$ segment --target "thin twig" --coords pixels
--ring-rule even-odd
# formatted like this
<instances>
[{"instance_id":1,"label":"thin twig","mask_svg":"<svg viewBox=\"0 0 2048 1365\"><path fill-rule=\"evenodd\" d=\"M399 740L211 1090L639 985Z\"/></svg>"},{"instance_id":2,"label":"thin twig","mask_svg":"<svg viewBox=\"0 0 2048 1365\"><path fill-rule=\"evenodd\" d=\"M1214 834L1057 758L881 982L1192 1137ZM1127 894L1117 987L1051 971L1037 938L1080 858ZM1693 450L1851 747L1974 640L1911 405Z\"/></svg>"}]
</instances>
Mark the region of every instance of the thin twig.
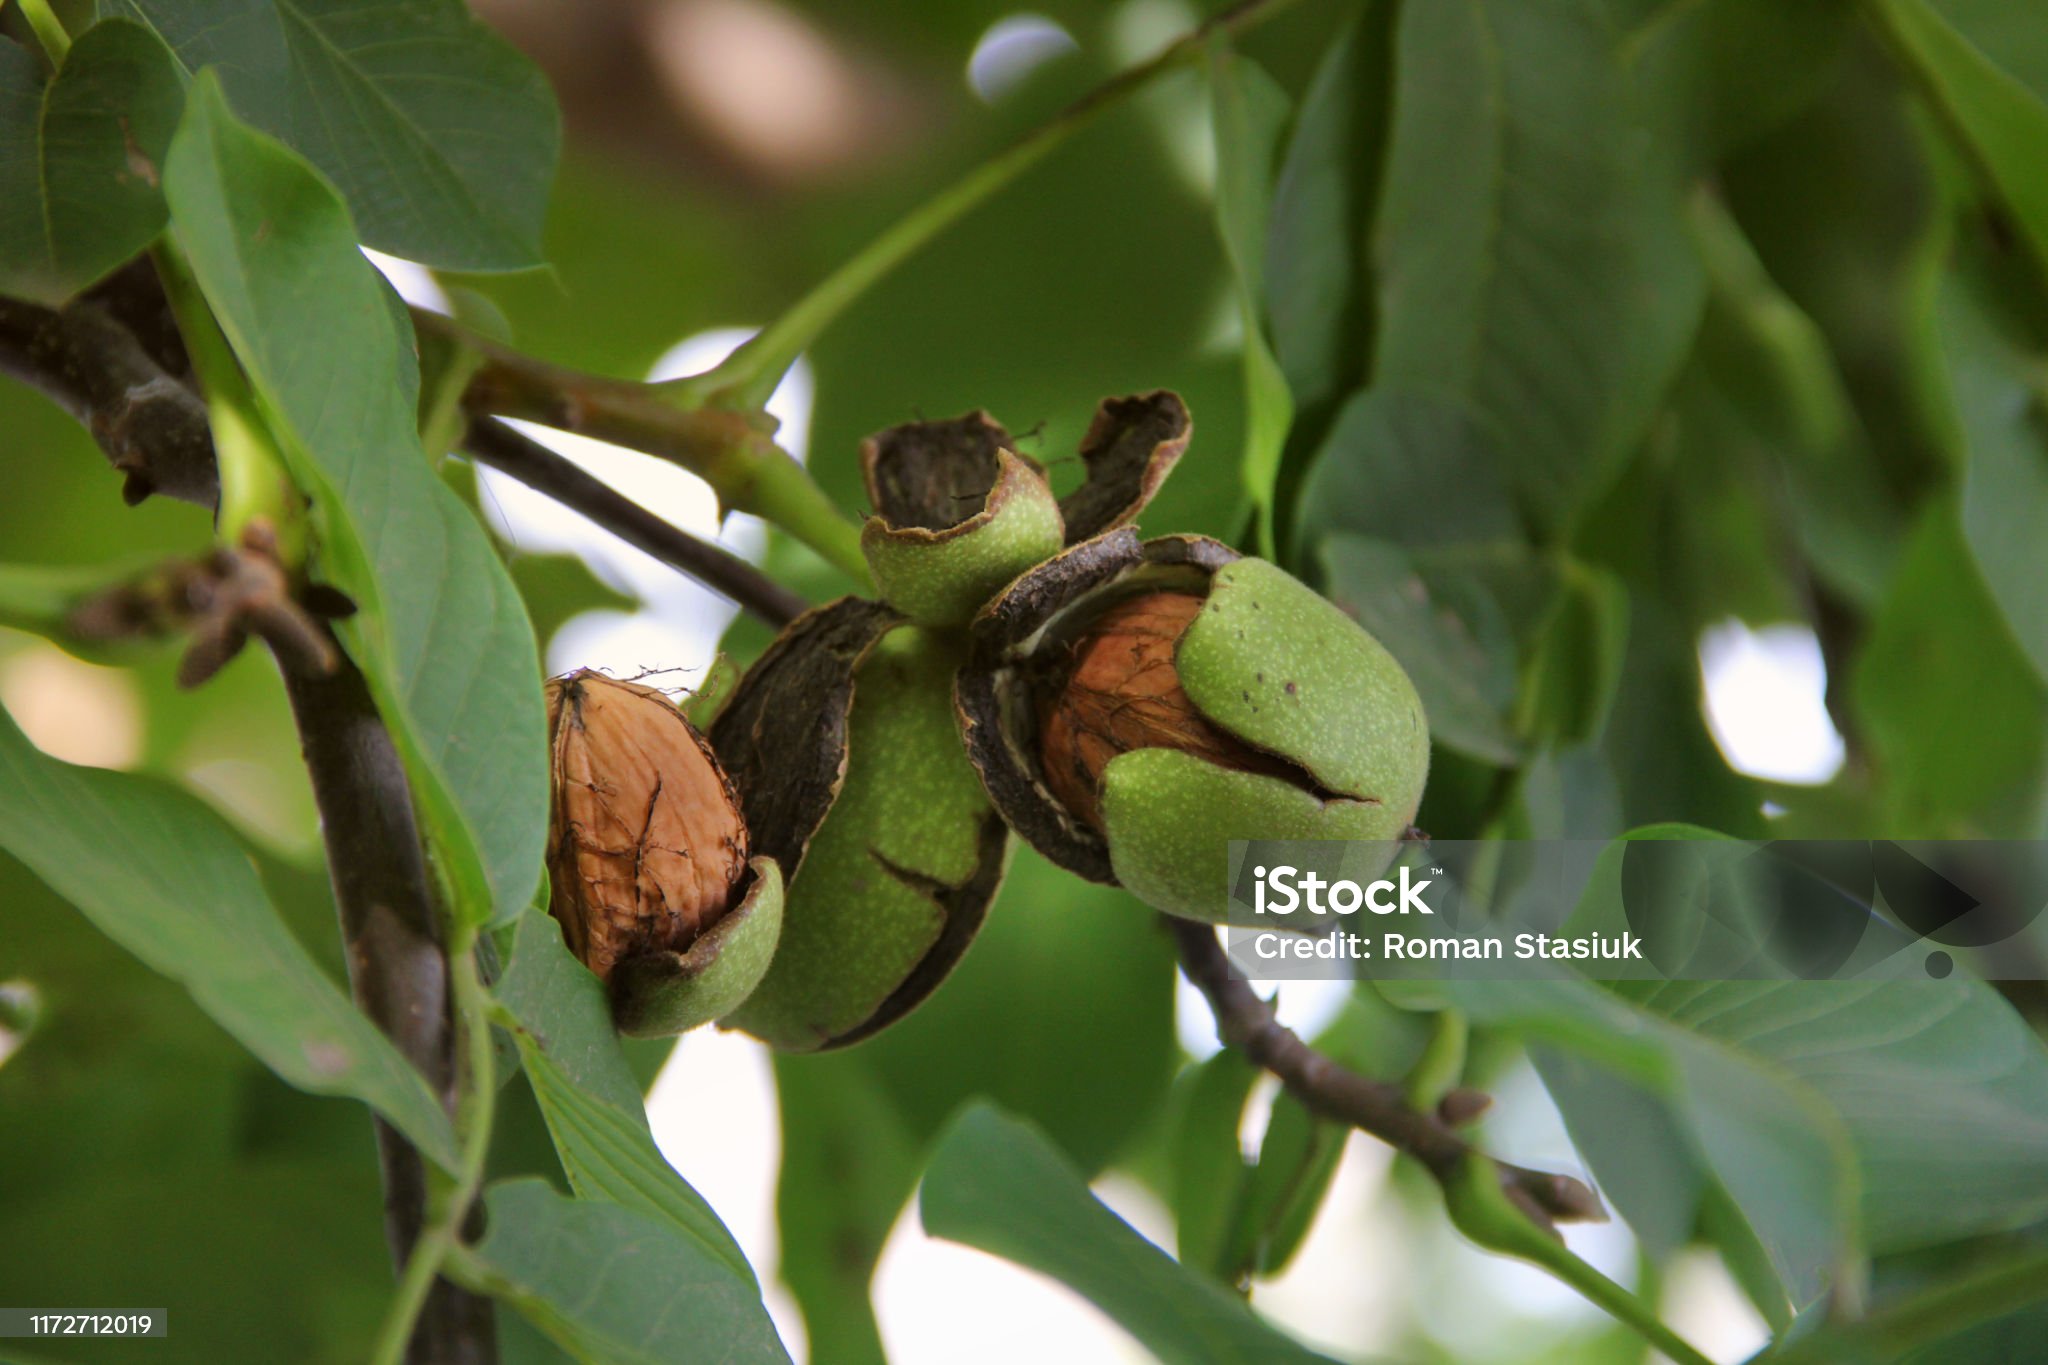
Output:
<instances>
[{"instance_id":1,"label":"thin twig","mask_svg":"<svg viewBox=\"0 0 2048 1365\"><path fill-rule=\"evenodd\" d=\"M461 445L475 459L578 512L642 551L715 590L777 629L808 610L809 602L746 561L716 545L688 534L620 493L554 451L494 418L473 420Z\"/></svg>"},{"instance_id":2,"label":"thin twig","mask_svg":"<svg viewBox=\"0 0 2048 1365\"><path fill-rule=\"evenodd\" d=\"M1006 149L981 162L959 179L902 215L867 246L848 259L718 367L704 374L669 382L665 387L687 401L730 402L745 408L762 405L795 359L829 324L876 283L970 211L981 205L1077 132L1166 73L1200 58L1212 36L1240 34L1284 11L1295 0L1240 0L1174 40L1152 57L1109 78Z\"/></svg>"},{"instance_id":3,"label":"thin twig","mask_svg":"<svg viewBox=\"0 0 2048 1365\"><path fill-rule=\"evenodd\" d=\"M1474 1148L1439 1117L1410 1106L1400 1086L1367 1078L1319 1054L1279 1021L1271 1004L1260 998L1247 981L1232 977L1230 962L1212 926L1168 917L1185 976L1201 991L1215 1013L1220 1040L1278 1078L1289 1093L1315 1114L1355 1127L1415 1158L1441 1183L1451 1180ZM1551 1231L1556 1222L1603 1219L1606 1215L1595 1192L1574 1177L1531 1170L1496 1162L1509 1197L1541 1227Z\"/></svg>"}]
</instances>

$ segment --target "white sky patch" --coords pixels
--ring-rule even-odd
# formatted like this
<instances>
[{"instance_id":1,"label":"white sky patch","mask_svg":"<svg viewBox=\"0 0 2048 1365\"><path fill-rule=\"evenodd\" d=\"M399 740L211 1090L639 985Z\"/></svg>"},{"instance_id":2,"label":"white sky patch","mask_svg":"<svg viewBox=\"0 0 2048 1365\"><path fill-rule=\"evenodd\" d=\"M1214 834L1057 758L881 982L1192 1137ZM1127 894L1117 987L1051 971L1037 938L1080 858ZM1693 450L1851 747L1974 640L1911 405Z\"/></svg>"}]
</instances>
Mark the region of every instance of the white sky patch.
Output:
<instances>
[{"instance_id":1,"label":"white sky patch","mask_svg":"<svg viewBox=\"0 0 2048 1365\"><path fill-rule=\"evenodd\" d=\"M407 303L443 314L453 314L448 297L428 267L363 247L363 254L386 278Z\"/></svg>"},{"instance_id":2,"label":"white sky patch","mask_svg":"<svg viewBox=\"0 0 2048 1365\"><path fill-rule=\"evenodd\" d=\"M780 1335L796 1360L805 1359L805 1336L800 1309L777 1275L779 1244L775 1210L776 1180L781 1158L779 1116L769 1048L747 1035L704 1027L680 1039L647 1095L647 1112L656 1143L664 1156L707 1201L737 1240L763 1284L765 1303Z\"/></svg>"},{"instance_id":3,"label":"white sky patch","mask_svg":"<svg viewBox=\"0 0 2048 1365\"><path fill-rule=\"evenodd\" d=\"M882 1253L873 1286L878 1322L891 1365L1039 1365L1048 1360L1086 1362L1090 1365L1144 1365L1154 1359L1104 1313L1057 1281L961 1244L930 1238L921 1228L914 1196L897 1219ZM1098 1193L1149 1234L1167 1221L1165 1213L1134 1182L1112 1179Z\"/></svg>"},{"instance_id":4,"label":"white sky patch","mask_svg":"<svg viewBox=\"0 0 2048 1365\"><path fill-rule=\"evenodd\" d=\"M499 533L524 553L566 552L581 556L600 578L639 600L638 610L587 612L566 623L549 646L547 664L551 674L587 666L627 678L660 669L649 685L687 688L700 682L737 608L720 596L550 499L493 470L478 469L484 510ZM765 529L756 518L735 514L720 523L715 494L701 478L664 460L610 444L525 423L513 424L684 531L719 544L743 558L757 562L766 548ZM766 406L780 424L776 439L800 461L806 456L814 385L807 362L799 360ZM707 371L753 333L744 329L724 329L693 336L670 350L654 366L649 378L663 380Z\"/></svg>"},{"instance_id":5,"label":"white sky patch","mask_svg":"<svg viewBox=\"0 0 2048 1365\"><path fill-rule=\"evenodd\" d=\"M1827 675L1818 641L1810 628L1779 623L1754 631L1732 619L1705 631L1698 647L1709 725L1731 767L1757 778L1793 783L1824 784L1841 768L1845 746L1824 705Z\"/></svg>"},{"instance_id":6,"label":"white sky patch","mask_svg":"<svg viewBox=\"0 0 2048 1365\"><path fill-rule=\"evenodd\" d=\"M967 82L981 100L992 105L1022 84L1032 73L1049 62L1079 49L1070 32L1047 16L1021 11L998 20L983 33L968 60Z\"/></svg>"}]
</instances>

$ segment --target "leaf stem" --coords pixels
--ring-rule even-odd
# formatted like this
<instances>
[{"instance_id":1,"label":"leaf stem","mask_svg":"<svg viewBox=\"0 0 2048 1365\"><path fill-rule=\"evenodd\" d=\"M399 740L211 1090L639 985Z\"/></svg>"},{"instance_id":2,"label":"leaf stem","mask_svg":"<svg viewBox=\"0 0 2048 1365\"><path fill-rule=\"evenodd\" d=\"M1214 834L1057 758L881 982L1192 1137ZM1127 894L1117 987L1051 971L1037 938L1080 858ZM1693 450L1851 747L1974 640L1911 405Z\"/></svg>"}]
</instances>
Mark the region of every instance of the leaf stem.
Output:
<instances>
[{"instance_id":1,"label":"leaf stem","mask_svg":"<svg viewBox=\"0 0 2048 1365\"><path fill-rule=\"evenodd\" d=\"M824 279L782 315L711 371L661 386L686 405L711 404L747 409L762 406L800 353L867 290L971 210L978 207L1106 111L1119 105L1164 73L1200 59L1212 35L1243 33L1284 10L1294 0L1243 0L1175 40L1155 56L1112 77L1016 143L976 167L901 218Z\"/></svg>"},{"instance_id":2,"label":"leaf stem","mask_svg":"<svg viewBox=\"0 0 2048 1365\"><path fill-rule=\"evenodd\" d=\"M432 1222L423 1229L405 1265L371 1357L373 1365L401 1365L421 1311L450 1254L458 1245L484 1179L494 1121L497 1089L488 1000L482 988L475 961L476 933L472 926L460 926L449 956L453 1009L466 1044L466 1064L461 1082L463 1146L461 1171L453 1188L445 1191Z\"/></svg>"},{"instance_id":3,"label":"leaf stem","mask_svg":"<svg viewBox=\"0 0 2048 1365\"><path fill-rule=\"evenodd\" d=\"M68 34L46 0L20 0L24 17L54 68L61 67L69 51L70 41Z\"/></svg>"},{"instance_id":4,"label":"leaf stem","mask_svg":"<svg viewBox=\"0 0 2048 1365\"><path fill-rule=\"evenodd\" d=\"M1452 1223L1476 1244L1488 1250L1531 1262L1546 1270L1639 1335L1679 1365L1715 1365L1706 1356L1662 1322L1654 1308L1572 1252L1554 1230L1535 1222L1509 1169L1475 1151L1467 1153L1456 1166L1439 1177Z\"/></svg>"},{"instance_id":5,"label":"leaf stem","mask_svg":"<svg viewBox=\"0 0 2048 1365\"><path fill-rule=\"evenodd\" d=\"M220 490L217 522L221 540L238 545L251 527L267 523L276 540L280 560L291 567L304 560L304 524L282 456L262 416L254 392L178 248L167 235L158 239L150 254L208 409Z\"/></svg>"}]
</instances>

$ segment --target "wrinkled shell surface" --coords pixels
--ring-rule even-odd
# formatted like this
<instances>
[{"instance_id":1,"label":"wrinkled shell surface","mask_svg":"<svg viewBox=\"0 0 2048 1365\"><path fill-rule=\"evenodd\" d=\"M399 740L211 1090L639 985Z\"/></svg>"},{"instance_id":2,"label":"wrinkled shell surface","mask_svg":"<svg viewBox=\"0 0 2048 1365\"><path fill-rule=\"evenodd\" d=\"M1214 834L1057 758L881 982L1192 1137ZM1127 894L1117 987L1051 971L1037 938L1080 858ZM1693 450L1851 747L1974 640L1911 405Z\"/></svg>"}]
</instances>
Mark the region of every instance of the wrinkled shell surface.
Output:
<instances>
[{"instance_id":1,"label":"wrinkled shell surface","mask_svg":"<svg viewBox=\"0 0 2048 1365\"><path fill-rule=\"evenodd\" d=\"M600 978L609 979L618 963L641 953L684 951L728 912L748 862L747 834L732 787L709 747L662 692L584 671L550 681L548 692L553 788L550 837L551 912L561 924L570 949Z\"/></svg>"}]
</instances>

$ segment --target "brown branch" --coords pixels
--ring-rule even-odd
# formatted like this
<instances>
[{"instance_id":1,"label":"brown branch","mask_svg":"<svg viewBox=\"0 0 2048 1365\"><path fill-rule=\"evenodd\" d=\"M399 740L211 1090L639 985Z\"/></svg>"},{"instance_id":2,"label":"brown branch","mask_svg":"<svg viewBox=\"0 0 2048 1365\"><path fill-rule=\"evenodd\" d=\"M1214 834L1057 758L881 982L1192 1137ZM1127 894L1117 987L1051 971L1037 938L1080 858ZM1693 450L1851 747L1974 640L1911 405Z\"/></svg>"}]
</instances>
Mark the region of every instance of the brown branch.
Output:
<instances>
[{"instance_id":1,"label":"brown branch","mask_svg":"<svg viewBox=\"0 0 2048 1365\"><path fill-rule=\"evenodd\" d=\"M123 497L132 505L155 492L212 509L218 503L218 480L205 405L182 378L166 370L116 317L91 298L77 300L58 311L15 299L0 298L0 370L45 394L85 426L126 480Z\"/></svg>"},{"instance_id":2,"label":"brown branch","mask_svg":"<svg viewBox=\"0 0 2048 1365\"><path fill-rule=\"evenodd\" d=\"M1233 976L1231 962L1210 925L1169 917L1165 921L1175 940L1183 972L1211 1004L1221 1041L1276 1077L1290 1094L1319 1116L1358 1128L1419 1161L1441 1184L1449 1181L1474 1149L1442 1117L1413 1108L1399 1086L1365 1077L1316 1052L1278 1020L1273 1008L1246 981ZM1540 1172L1497 1162L1503 1184L1512 1200L1540 1226L1554 1232L1555 1222L1604 1220L1604 1208L1592 1190L1574 1177Z\"/></svg>"},{"instance_id":3,"label":"brown branch","mask_svg":"<svg viewBox=\"0 0 2048 1365\"><path fill-rule=\"evenodd\" d=\"M434 900L404 769L360 672L345 659L323 674L290 647L274 650L285 681L317 803L353 993L359 1006L421 1072L452 1116L459 1084L446 962ZM495 1321L490 1300L439 1279L417 1320L406 1359L419 1365L489 1365L496 1360ZM404 1266L423 1227L429 1196L424 1158L381 1117L375 1128L383 1182L386 1237L396 1265Z\"/></svg>"},{"instance_id":4,"label":"brown branch","mask_svg":"<svg viewBox=\"0 0 2048 1365\"><path fill-rule=\"evenodd\" d=\"M473 420L461 445L474 458L570 508L639 549L718 592L778 630L807 610L811 604L749 563L714 544L688 534L610 487L556 452L498 420L486 417Z\"/></svg>"},{"instance_id":5,"label":"brown branch","mask_svg":"<svg viewBox=\"0 0 2048 1365\"><path fill-rule=\"evenodd\" d=\"M669 460L707 480L724 506L746 506L755 478L755 465L773 448L771 419L729 408L687 408L663 398L653 385L586 373L540 360L473 332L443 314L415 307L411 313L417 333L440 337L477 353L482 361L463 394L464 407L474 416L512 417L606 441Z\"/></svg>"}]
</instances>

